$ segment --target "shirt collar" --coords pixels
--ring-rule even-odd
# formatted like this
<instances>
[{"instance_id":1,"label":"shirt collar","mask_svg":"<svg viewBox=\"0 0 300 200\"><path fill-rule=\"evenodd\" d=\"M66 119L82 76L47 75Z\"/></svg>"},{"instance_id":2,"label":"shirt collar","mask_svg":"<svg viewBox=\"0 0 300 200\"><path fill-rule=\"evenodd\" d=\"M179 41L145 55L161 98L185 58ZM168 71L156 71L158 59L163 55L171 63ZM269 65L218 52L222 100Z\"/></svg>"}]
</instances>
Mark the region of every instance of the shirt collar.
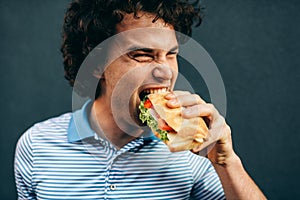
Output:
<instances>
[{"instance_id":1,"label":"shirt collar","mask_svg":"<svg viewBox=\"0 0 300 200\"><path fill-rule=\"evenodd\" d=\"M97 135L90 125L88 116L89 116L93 102L92 100L88 100L82 107L82 108L72 113L68 129L68 133L67 138L68 136L68 142L77 142L87 138L93 137L97 140L102 140ZM151 131L144 136L141 137L143 141L147 142L155 140L158 140Z\"/></svg>"},{"instance_id":2,"label":"shirt collar","mask_svg":"<svg viewBox=\"0 0 300 200\"><path fill-rule=\"evenodd\" d=\"M90 126L88 118L89 114L91 110L92 102L93 101L89 100L82 106L82 108L72 113L68 129L68 141L71 142L76 142L90 137L94 137L95 133Z\"/></svg>"}]
</instances>

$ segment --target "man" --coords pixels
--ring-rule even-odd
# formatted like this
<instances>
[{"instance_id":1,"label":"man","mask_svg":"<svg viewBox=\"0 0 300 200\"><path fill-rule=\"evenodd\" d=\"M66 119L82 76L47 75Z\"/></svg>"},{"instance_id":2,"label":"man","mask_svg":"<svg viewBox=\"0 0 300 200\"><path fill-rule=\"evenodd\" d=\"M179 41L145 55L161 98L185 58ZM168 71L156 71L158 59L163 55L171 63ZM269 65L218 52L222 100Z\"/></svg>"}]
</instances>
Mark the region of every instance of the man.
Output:
<instances>
[{"instance_id":1,"label":"man","mask_svg":"<svg viewBox=\"0 0 300 200\"><path fill-rule=\"evenodd\" d=\"M232 148L230 128L214 106L205 102L197 95L182 91L172 92L178 71L177 57L179 44L175 31L190 35L193 19L201 21L199 10L186 1L176 0L137 1L85 0L78 0L71 3L65 17L62 51L64 56L65 76L80 94L92 98L81 109L37 124L24 133L17 145L15 161L15 174L19 199L225 199L262 199L266 198L244 170L240 160ZM138 106L141 100L141 93L146 90L152 92L171 91L165 97L168 101L167 105L171 108L183 107L182 117L186 118L201 117L206 119L210 134L209 143L216 142L205 158L188 151L171 153L161 141L146 134L138 117ZM100 59L103 55L106 63L96 69L87 69L91 75L90 80L97 79L96 90L89 89L90 83L80 79L80 67L83 61L97 45L115 34L122 34L108 44L108 49L102 49Z\"/></svg>"}]
</instances>

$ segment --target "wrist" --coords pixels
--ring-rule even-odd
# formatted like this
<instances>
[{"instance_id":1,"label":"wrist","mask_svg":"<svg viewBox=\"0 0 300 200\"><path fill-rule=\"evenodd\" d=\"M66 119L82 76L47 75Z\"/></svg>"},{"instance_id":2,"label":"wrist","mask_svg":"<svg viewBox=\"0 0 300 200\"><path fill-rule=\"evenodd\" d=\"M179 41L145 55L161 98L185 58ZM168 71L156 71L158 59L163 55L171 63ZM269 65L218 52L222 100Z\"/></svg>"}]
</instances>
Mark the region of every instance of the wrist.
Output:
<instances>
[{"instance_id":1,"label":"wrist","mask_svg":"<svg viewBox=\"0 0 300 200\"><path fill-rule=\"evenodd\" d=\"M228 155L222 159L220 160L215 160L215 162L212 161L212 165L216 168L216 167L221 168L227 168L238 167L242 166L242 164L241 159L237 156L238 155L234 153L236 152L233 152L229 155Z\"/></svg>"}]
</instances>

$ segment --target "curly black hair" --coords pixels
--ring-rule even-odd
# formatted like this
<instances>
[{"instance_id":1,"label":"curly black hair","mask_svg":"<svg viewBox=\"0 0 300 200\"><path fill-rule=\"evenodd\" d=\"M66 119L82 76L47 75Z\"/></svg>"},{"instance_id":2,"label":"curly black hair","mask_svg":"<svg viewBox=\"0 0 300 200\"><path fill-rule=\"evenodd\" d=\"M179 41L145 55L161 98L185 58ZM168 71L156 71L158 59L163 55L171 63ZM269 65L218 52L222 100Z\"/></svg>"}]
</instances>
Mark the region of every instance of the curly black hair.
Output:
<instances>
[{"instance_id":1,"label":"curly black hair","mask_svg":"<svg viewBox=\"0 0 300 200\"><path fill-rule=\"evenodd\" d=\"M180 32L191 37L192 27L193 24L199 26L202 20L202 10L199 4L198 0L191 2L188 0L74 0L70 5L66 12L63 27L63 40L61 48L63 54L64 62L65 77L69 82L71 86L74 86L75 80L80 66L86 57L93 49L95 47L103 41L116 33L116 25L121 22L125 14L133 13L138 19L138 12L146 12L154 14L156 16L153 20L154 23L157 19L162 19L168 24L172 25L176 31ZM76 86L77 92L82 96L88 96L92 98L97 98L101 92L101 88L98 86L96 93L93 97L85 92L87 85L81 83L79 87Z\"/></svg>"}]
</instances>

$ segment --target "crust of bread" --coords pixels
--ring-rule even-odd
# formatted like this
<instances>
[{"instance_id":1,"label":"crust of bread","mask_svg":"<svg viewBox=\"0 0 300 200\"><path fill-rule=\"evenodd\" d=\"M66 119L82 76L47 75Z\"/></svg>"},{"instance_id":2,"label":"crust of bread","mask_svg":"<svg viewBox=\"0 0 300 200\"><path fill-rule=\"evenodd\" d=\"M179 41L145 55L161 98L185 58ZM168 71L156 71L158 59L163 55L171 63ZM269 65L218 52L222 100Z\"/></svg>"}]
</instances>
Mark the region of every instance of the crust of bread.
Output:
<instances>
[{"instance_id":1,"label":"crust of bread","mask_svg":"<svg viewBox=\"0 0 300 200\"><path fill-rule=\"evenodd\" d=\"M194 148L198 148L204 141L208 135L208 129L205 122L201 117L197 117L189 119L184 119L186 118L181 117L182 108L170 108L166 105L168 100L164 98L168 92L163 93L153 94L147 95L152 104L155 110L159 115L163 119L167 122L166 123L176 131L176 133L169 133L168 136L169 141L165 141L169 148L173 152L178 151L189 150Z\"/></svg>"}]
</instances>

